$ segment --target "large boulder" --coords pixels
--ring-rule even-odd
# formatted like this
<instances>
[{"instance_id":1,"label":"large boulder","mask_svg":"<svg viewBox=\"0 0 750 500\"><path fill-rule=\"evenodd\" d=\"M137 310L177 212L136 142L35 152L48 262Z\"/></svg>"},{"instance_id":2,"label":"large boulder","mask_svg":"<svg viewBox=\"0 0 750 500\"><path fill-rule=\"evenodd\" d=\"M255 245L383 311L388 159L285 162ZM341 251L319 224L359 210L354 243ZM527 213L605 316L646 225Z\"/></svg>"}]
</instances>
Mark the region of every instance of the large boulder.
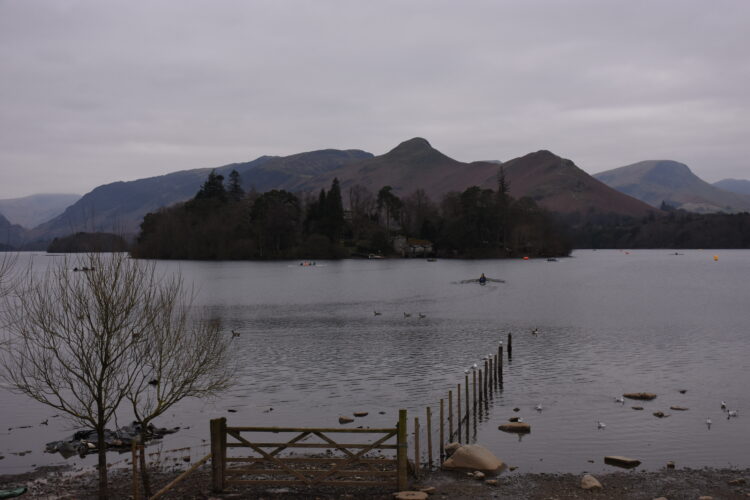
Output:
<instances>
[{"instance_id":1,"label":"large boulder","mask_svg":"<svg viewBox=\"0 0 750 500\"><path fill-rule=\"evenodd\" d=\"M505 466L504 462L499 459L487 449L480 445L474 444L472 445L466 445L462 446L455 451L452 456L443 463L443 468L448 470L461 469L466 469L492 472L501 470Z\"/></svg>"},{"instance_id":2,"label":"large boulder","mask_svg":"<svg viewBox=\"0 0 750 500\"><path fill-rule=\"evenodd\" d=\"M585 490L598 489L603 489L601 484L593 475L587 474L582 477L581 483L581 488Z\"/></svg>"}]
</instances>

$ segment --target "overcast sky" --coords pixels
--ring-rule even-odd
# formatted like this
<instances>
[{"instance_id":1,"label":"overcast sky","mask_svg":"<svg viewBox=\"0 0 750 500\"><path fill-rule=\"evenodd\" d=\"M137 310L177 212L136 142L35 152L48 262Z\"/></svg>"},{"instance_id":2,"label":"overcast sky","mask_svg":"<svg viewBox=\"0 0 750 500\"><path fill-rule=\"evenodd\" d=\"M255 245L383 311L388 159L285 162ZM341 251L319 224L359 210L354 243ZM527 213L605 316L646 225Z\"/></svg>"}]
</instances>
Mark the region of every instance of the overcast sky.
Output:
<instances>
[{"instance_id":1,"label":"overcast sky","mask_svg":"<svg viewBox=\"0 0 750 500\"><path fill-rule=\"evenodd\" d=\"M407 138L422 136L438 149L459 160L506 160L544 148L574 161L591 174L646 159L672 159L686 163L704 180L750 177L750 1L623 0L413 1L279 1L132 1L0 0L0 199L44 192L85 193L100 184L254 159L261 155L284 155L323 148L362 149L380 155Z\"/></svg>"}]
</instances>

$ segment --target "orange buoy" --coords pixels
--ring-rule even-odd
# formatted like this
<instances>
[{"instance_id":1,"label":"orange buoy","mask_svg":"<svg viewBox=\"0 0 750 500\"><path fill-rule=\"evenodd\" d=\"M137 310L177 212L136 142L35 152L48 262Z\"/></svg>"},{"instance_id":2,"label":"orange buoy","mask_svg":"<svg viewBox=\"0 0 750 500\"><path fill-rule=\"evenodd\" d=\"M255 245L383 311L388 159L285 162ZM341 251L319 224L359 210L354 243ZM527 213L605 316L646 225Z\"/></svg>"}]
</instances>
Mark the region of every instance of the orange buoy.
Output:
<instances>
[{"instance_id":1,"label":"orange buoy","mask_svg":"<svg viewBox=\"0 0 750 500\"><path fill-rule=\"evenodd\" d=\"M524 260L529 260L529 257L528 256L524 256L523 259Z\"/></svg>"},{"instance_id":2,"label":"orange buoy","mask_svg":"<svg viewBox=\"0 0 750 500\"><path fill-rule=\"evenodd\" d=\"M718 255L714 255L713 259L714 261L718 261L719 259Z\"/></svg>"}]
</instances>

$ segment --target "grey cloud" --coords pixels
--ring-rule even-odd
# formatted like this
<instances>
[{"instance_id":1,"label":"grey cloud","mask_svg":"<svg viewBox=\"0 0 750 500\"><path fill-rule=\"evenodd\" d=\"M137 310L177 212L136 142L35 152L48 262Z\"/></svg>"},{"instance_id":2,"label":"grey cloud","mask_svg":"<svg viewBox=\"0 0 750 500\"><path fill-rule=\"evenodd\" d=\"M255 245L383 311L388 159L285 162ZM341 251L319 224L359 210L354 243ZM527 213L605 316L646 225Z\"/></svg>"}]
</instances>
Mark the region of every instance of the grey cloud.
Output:
<instances>
[{"instance_id":1,"label":"grey cloud","mask_svg":"<svg viewBox=\"0 0 750 500\"><path fill-rule=\"evenodd\" d=\"M406 138L422 135L447 154L461 160L508 159L542 147L571 158L590 173L645 159L670 158L685 162L709 182L724 177L748 178L746 132L750 127L748 43L748 2L647 1L624 2L535 0L522 2L365 1L181 1L129 2L0 0L0 198L45 191L86 192L98 184L250 159L263 154L288 154L317 148L363 148L378 155Z\"/></svg>"}]
</instances>

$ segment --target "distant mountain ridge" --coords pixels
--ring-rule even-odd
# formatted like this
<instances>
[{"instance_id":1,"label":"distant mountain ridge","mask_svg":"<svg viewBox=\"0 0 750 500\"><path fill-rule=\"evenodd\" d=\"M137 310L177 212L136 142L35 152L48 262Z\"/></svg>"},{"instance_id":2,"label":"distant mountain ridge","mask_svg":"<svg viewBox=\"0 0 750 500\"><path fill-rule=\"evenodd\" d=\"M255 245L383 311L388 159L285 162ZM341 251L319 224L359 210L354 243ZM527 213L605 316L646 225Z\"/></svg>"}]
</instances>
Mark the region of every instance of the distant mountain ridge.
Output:
<instances>
[{"instance_id":1,"label":"distant mountain ridge","mask_svg":"<svg viewBox=\"0 0 750 500\"><path fill-rule=\"evenodd\" d=\"M717 187L724 190L740 194L750 195L750 180L730 179L724 179L717 182L713 183L713 186Z\"/></svg>"},{"instance_id":2,"label":"distant mountain ridge","mask_svg":"<svg viewBox=\"0 0 750 500\"><path fill-rule=\"evenodd\" d=\"M741 212L750 210L750 196L740 194L721 189L702 180L694 174L687 165L669 160L649 160L595 174L594 177L617 190L658 208L664 202L676 208L699 213L728 212L728 213Z\"/></svg>"},{"instance_id":3,"label":"distant mountain ridge","mask_svg":"<svg viewBox=\"0 0 750 500\"><path fill-rule=\"evenodd\" d=\"M97 187L68 208L59 216L33 229L28 236L31 240L64 236L78 232L112 232L125 235L137 233L143 217L149 212L192 198L206 179L212 168L205 168L174 172L160 176L125 182L115 182ZM232 170L240 172L245 189L254 188L260 191L276 188L292 189L309 178L348 162L373 156L368 153L356 150L324 150L283 157L263 156L249 162L231 164L215 168L216 172L227 177Z\"/></svg>"},{"instance_id":4,"label":"distant mountain ridge","mask_svg":"<svg viewBox=\"0 0 750 500\"><path fill-rule=\"evenodd\" d=\"M44 193L18 198L0 200L0 213L13 223L28 229L32 228L55 217L60 214L69 206L76 202L82 196L75 194L51 194Z\"/></svg>"},{"instance_id":5,"label":"distant mountain ridge","mask_svg":"<svg viewBox=\"0 0 750 500\"><path fill-rule=\"evenodd\" d=\"M615 212L622 215L641 216L654 210L646 204L624 195L596 180L580 169L570 160L564 159L548 151L539 151L502 163L493 161L461 162L444 155L423 138L414 138L403 142L387 153L360 162L348 164L329 172L317 179L302 186L310 191L328 186L335 176L339 179L343 191L355 184L363 185L374 193L386 185L391 185L399 196L407 195L418 189L423 189L435 202L450 191L462 191L471 186L496 189L501 165L510 187L510 194L517 199L527 195L548 210L565 213Z\"/></svg>"},{"instance_id":6,"label":"distant mountain ridge","mask_svg":"<svg viewBox=\"0 0 750 500\"><path fill-rule=\"evenodd\" d=\"M444 194L462 190L474 185L486 188L496 188L500 169L504 171L511 195L517 198L528 196L547 209L564 213L614 213L631 216L641 216L655 210L648 205L607 186L578 168L573 162L543 150L504 162L493 161L461 162L449 157L431 146L427 140L417 137L403 142L384 154L376 156L361 150L342 150L328 149L285 156L262 156L249 162L229 164L216 168L216 172L226 177L234 168L241 176L244 188L262 192L274 189L283 189L294 192L315 192L329 187L334 178L338 177L345 200L350 187L360 184L375 194L384 186L390 185L397 196L404 196L422 188L434 201L439 202ZM193 197L212 169L203 168L175 172L160 176L125 182L115 182L97 187L70 206L60 215L28 232L26 241L45 241L79 232L112 232L123 235L136 235L145 214Z\"/></svg>"}]
</instances>

